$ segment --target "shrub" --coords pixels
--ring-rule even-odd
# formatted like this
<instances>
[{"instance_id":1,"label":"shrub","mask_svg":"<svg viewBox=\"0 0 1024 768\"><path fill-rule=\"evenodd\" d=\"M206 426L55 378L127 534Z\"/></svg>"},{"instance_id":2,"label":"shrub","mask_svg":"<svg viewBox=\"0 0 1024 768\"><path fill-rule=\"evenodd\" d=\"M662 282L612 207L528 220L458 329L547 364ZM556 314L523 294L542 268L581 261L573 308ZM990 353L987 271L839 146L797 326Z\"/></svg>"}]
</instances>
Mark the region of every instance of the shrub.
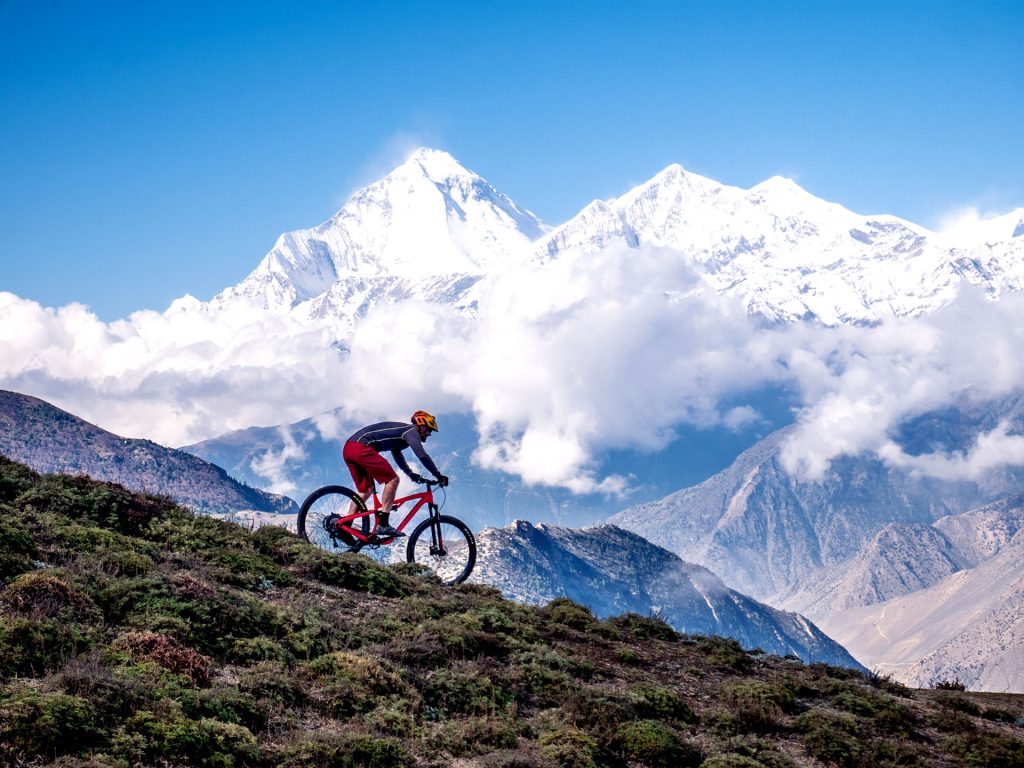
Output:
<instances>
[{"instance_id":1,"label":"shrub","mask_svg":"<svg viewBox=\"0 0 1024 768\"><path fill-rule=\"evenodd\" d=\"M610 619L609 623L624 632L641 639L654 639L668 641L676 641L680 635L662 619L654 617L646 617L633 613L628 613Z\"/></svg>"},{"instance_id":2,"label":"shrub","mask_svg":"<svg viewBox=\"0 0 1024 768\"><path fill-rule=\"evenodd\" d=\"M981 707L965 695L955 692L958 689L949 689L949 692L944 692L935 696L935 701L944 708L974 716L980 715Z\"/></svg>"},{"instance_id":3,"label":"shrub","mask_svg":"<svg viewBox=\"0 0 1024 768\"><path fill-rule=\"evenodd\" d=\"M6 743L27 754L51 757L61 754L83 751L98 743L103 734L98 724L94 707L86 700L76 696L59 693L42 694L32 689L22 689L0 700L0 743Z\"/></svg>"},{"instance_id":4,"label":"shrub","mask_svg":"<svg viewBox=\"0 0 1024 768\"><path fill-rule=\"evenodd\" d=\"M955 677L952 679L933 681L931 687L937 690L960 691L966 691L966 684L958 678Z\"/></svg>"},{"instance_id":5,"label":"shrub","mask_svg":"<svg viewBox=\"0 0 1024 768\"><path fill-rule=\"evenodd\" d=\"M585 631L594 627L598 623L590 610L566 597L558 597L552 601L542 610L542 614L552 623L562 625L576 630Z\"/></svg>"},{"instance_id":6,"label":"shrub","mask_svg":"<svg viewBox=\"0 0 1024 768\"><path fill-rule=\"evenodd\" d=\"M48 618L66 621L80 622L100 619L100 614L91 598L55 574L46 572L31 572L17 577L0 595L0 612L15 613L38 619Z\"/></svg>"},{"instance_id":7,"label":"shrub","mask_svg":"<svg viewBox=\"0 0 1024 768\"><path fill-rule=\"evenodd\" d=\"M168 499L134 493L116 484L96 481L83 476L49 475L40 479L35 486L27 490L18 497L18 504L80 521L86 521L117 532L133 536L140 535L152 521L159 519L177 507Z\"/></svg>"},{"instance_id":8,"label":"shrub","mask_svg":"<svg viewBox=\"0 0 1024 768\"><path fill-rule=\"evenodd\" d=\"M324 583L349 589L384 596L398 597L409 593L409 588L403 580L387 568L366 557L349 554L338 555L326 552L312 545L308 545L300 548L296 564L300 571L313 578Z\"/></svg>"},{"instance_id":9,"label":"shrub","mask_svg":"<svg viewBox=\"0 0 1024 768\"><path fill-rule=\"evenodd\" d=\"M471 717L465 719L446 722L441 728L429 737L431 751L446 752L456 757L462 757L483 754L501 749L512 749L518 745L518 734L513 723L500 718L483 718Z\"/></svg>"},{"instance_id":10,"label":"shrub","mask_svg":"<svg viewBox=\"0 0 1024 768\"><path fill-rule=\"evenodd\" d=\"M257 699L267 701L283 707L294 707L304 700L304 689L283 664L272 662L263 662L241 673L239 684L241 690L251 694Z\"/></svg>"},{"instance_id":11,"label":"shrub","mask_svg":"<svg viewBox=\"0 0 1024 768\"><path fill-rule=\"evenodd\" d=\"M184 717L180 711L173 708L161 714L148 711L139 712L127 719L117 745L135 752L138 761L147 764L181 764L206 768L244 768L259 766L263 761L263 755L252 733L245 727L210 719L194 720Z\"/></svg>"},{"instance_id":12,"label":"shrub","mask_svg":"<svg viewBox=\"0 0 1024 768\"><path fill-rule=\"evenodd\" d=\"M792 692L780 686L760 681L740 681L723 685L723 699L746 727L756 729L771 729L779 725L784 713L793 710L796 700Z\"/></svg>"},{"instance_id":13,"label":"shrub","mask_svg":"<svg viewBox=\"0 0 1024 768\"><path fill-rule=\"evenodd\" d=\"M802 733L802 741L810 754L826 763L836 765L854 765L863 752L856 719L850 714L835 714L820 710L813 710L800 716L797 720L796 725L798 732Z\"/></svg>"},{"instance_id":14,"label":"shrub","mask_svg":"<svg viewBox=\"0 0 1024 768\"><path fill-rule=\"evenodd\" d=\"M749 734L731 738L726 745L728 754L753 760L765 768L796 768L793 760L786 754L780 751L773 743ZM727 755L719 755L720 759Z\"/></svg>"},{"instance_id":15,"label":"shrub","mask_svg":"<svg viewBox=\"0 0 1024 768\"><path fill-rule=\"evenodd\" d=\"M306 665L305 670L319 681L319 695L327 712L334 717L346 717L358 712L366 713L376 707L378 697L390 695L409 696L414 693L400 672L385 662L348 651L338 651L322 657Z\"/></svg>"},{"instance_id":16,"label":"shrub","mask_svg":"<svg viewBox=\"0 0 1024 768\"><path fill-rule=\"evenodd\" d=\"M706 656L708 662L718 669L729 672L743 672L750 668L751 658L735 640L714 636L702 636L697 639L697 651Z\"/></svg>"},{"instance_id":17,"label":"shrub","mask_svg":"<svg viewBox=\"0 0 1024 768\"><path fill-rule=\"evenodd\" d=\"M415 762L398 740L387 738L379 738L361 734L342 734L331 737L323 737L306 740L287 749L278 762L279 768L322 768L327 765L333 768L411 768Z\"/></svg>"},{"instance_id":18,"label":"shrub","mask_svg":"<svg viewBox=\"0 0 1024 768\"><path fill-rule=\"evenodd\" d=\"M222 722L244 726L252 732L260 732L267 726L268 712L253 696L233 687L201 690L182 700L183 710L191 719L211 718Z\"/></svg>"},{"instance_id":19,"label":"shrub","mask_svg":"<svg viewBox=\"0 0 1024 768\"><path fill-rule=\"evenodd\" d=\"M58 679L66 692L87 699L95 706L98 719L108 726L116 724L127 715L139 708L154 695L153 689L138 677L119 673L102 652L95 651L74 659L63 668Z\"/></svg>"},{"instance_id":20,"label":"shrub","mask_svg":"<svg viewBox=\"0 0 1024 768\"><path fill-rule=\"evenodd\" d=\"M76 626L53 620L36 620L15 616L0 616L0 676L6 677L19 676L37 676L57 669L74 654L86 650L91 644L90 637Z\"/></svg>"},{"instance_id":21,"label":"shrub","mask_svg":"<svg viewBox=\"0 0 1024 768\"><path fill-rule=\"evenodd\" d=\"M143 658L151 660L173 673L187 677L197 685L206 685L209 681L210 663L205 657L190 648L181 645L171 637L151 632L130 632L118 638L113 647L127 652L134 658L139 659Z\"/></svg>"},{"instance_id":22,"label":"shrub","mask_svg":"<svg viewBox=\"0 0 1024 768\"><path fill-rule=\"evenodd\" d=\"M266 661L277 661L288 662L294 657L281 644L266 637L256 637L238 639L234 641L228 654L228 658L235 663L246 665Z\"/></svg>"},{"instance_id":23,"label":"shrub","mask_svg":"<svg viewBox=\"0 0 1024 768\"><path fill-rule=\"evenodd\" d=\"M727 753L710 757L701 764L700 768L765 768L764 764L753 758L731 753Z\"/></svg>"},{"instance_id":24,"label":"shrub","mask_svg":"<svg viewBox=\"0 0 1024 768\"><path fill-rule=\"evenodd\" d=\"M472 669L440 669L428 677L423 693L425 703L436 708L447 715L457 714L468 715L492 715L506 708L512 698L493 682L491 678Z\"/></svg>"},{"instance_id":25,"label":"shrub","mask_svg":"<svg viewBox=\"0 0 1024 768\"><path fill-rule=\"evenodd\" d=\"M637 720L624 723L617 728L611 740L611 748L626 760L637 761L643 765L653 768L685 768L689 766L698 767L702 761L702 756L698 750L681 739L670 729L658 722L649 720Z\"/></svg>"},{"instance_id":26,"label":"shrub","mask_svg":"<svg viewBox=\"0 0 1024 768\"><path fill-rule=\"evenodd\" d=\"M671 690L662 687L641 685L633 687L630 692L636 706L638 716L643 718L673 720L683 723L693 723L696 719L695 714L685 699Z\"/></svg>"},{"instance_id":27,"label":"shrub","mask_svg":"<svg viewBox=\"0 0 1024 768\"><path fill-rule=\"evenodd\" d=\"M40 476L26 466L8 459L6 456L0 455L0 502L11 502L36 484L39 480Z\"/></svg>"},{"instance_id":28,"label":"shrub","mask_svg":"<svg viewBox=\"0 0 1024 768\"><path fill-rule=\"evenodd\" d=\"M558 768L556 764L536 750L527 747L513 750L500 750L483 756L479 762L480 768Z\"/></svg>"},{"instance_id":29,"label":"shrub","mask_svg":"<svg viewBox=\"0 0 1024 768\"><path fill-rule=\"evenodd\" d=\"M960 759L962 766L984 766L988 768L1016 768L1024 764L1024 741L989 734L976 733L972 734L959 734L946 739L943 744L944 748Z\"/></svg>"},{"instance_id":30,"label":"shrub","mask_svg":"<svg viewBox=\"0 0 1024 768\"><path fill-rule=\"evenodd\" d=\"M0 585L13 577L32 569L32 560L39 556L34 540L28 529L16 518L18 511L4 504L0 504Z\"/></svg>"},{"instance_id":31,"label":"shrub","mask_svg":"<svg viewBox=\"0 0 1024 768\"><path fill-rule=\"evenodd\" d=\"M555 763L561 768L597 768L600 764L601 749L597 741L593 736L575 728L565 728L546 733L539 740L541 747L541 754Z\"/></svg>"}]
</instances>

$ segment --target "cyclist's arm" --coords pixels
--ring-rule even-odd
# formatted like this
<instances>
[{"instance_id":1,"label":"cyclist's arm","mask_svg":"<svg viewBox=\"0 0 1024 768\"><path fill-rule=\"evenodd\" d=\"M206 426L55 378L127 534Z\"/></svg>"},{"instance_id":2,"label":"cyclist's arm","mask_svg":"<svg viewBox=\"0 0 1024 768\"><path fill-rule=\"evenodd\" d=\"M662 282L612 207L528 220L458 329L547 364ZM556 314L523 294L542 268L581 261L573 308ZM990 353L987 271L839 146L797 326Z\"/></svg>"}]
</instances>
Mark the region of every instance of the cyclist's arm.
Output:
<instances>
[{"instance_id":1,"label":"cyclist's arm","mask_svg":"<svg viewBox=\"0 0 1024 768\"><path fill-rule=\"evenodd\" d=\"M404 457L401 450L396 448L392 450L392 455L397 465L408 477L414 481L417 481L418 473L415 473L410 467Z\"/></svg>"},{"instance_id":2,"label":"cyclist's arm","mask_svg":"<svg viewBox=\"0 0 1024 768\"><path fill-rule=\"evenodd\" d=\"M421 464L437 478L439 479L443 476L425 450L416 429L412 428L403 435L417 457Z\"/></svg>"}]
</instances>

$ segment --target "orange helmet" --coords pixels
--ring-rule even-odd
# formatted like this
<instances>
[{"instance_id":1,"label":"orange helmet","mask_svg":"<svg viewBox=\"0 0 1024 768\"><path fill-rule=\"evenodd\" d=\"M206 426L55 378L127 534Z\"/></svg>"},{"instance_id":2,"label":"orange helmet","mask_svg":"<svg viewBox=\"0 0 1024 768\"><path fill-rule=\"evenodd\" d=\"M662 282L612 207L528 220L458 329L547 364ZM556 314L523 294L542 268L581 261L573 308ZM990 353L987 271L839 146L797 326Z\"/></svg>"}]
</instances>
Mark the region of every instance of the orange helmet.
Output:
<instances>
[{"instance_id":1,"label":"orange helmet","mask_svg":"<svg viewBox=\"0 0 1024 768\"><path fill-rule=\"evenodd\" d=\"M419 410L412 415L411 420L412 424L417 426L426 428L429 431L435 432L439 431L435 417L425 411Z\"/></svg>"}]
</instances>

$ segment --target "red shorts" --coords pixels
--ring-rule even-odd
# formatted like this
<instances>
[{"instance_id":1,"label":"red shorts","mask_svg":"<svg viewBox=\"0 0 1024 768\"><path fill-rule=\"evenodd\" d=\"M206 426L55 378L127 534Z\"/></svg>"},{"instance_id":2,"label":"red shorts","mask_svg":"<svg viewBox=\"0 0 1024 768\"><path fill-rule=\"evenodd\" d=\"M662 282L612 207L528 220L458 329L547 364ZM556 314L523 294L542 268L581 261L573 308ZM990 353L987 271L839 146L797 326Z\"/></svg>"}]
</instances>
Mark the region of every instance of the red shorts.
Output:
<instances>
[{"instance_id":1,"label":"red shorts","mask_svg":"<svg viewBox=\"0 0 1024 768\"><path fill-rule=\"evenodd\" d=\"M375 450L369 446L358 442L346 441L343 450L343 457L349 469L358 492L363 493L369 493L374 489L373 480L384 484L396 478L397 474L388 461Z\"/></svg>"}]
</instances>

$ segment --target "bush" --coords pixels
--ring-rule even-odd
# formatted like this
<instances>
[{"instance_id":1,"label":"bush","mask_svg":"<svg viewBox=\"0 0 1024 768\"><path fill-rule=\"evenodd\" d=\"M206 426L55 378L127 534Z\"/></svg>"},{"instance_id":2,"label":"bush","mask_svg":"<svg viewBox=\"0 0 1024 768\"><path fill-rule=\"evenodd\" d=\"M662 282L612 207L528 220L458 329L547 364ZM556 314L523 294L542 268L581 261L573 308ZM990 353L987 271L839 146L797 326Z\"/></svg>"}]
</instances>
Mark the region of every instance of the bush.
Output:
<instances>
[{"instance_id":1,"label":"bush","mask_svg":"<svg viewBox=\"0 0 1024 768\"><path fill-rule=\"evenodd\" d=\"M322 768L327 765L333 768L410 768L416 763L396 739L373 737L361 734L343 734L332 737L309 739L287 749L277 764L281 768Z\"/></svg>"},{"instance_id":2,"label":"bush","mask_svg":"<svg viewBox=\"0 0 1024 768\"><path fill-rule=\"evenodd\" d=\"M542 610L542 614L552 623L562 625L576 630L585 631L591 629L596 626L597 622L590 609L577 603L566 597L558 597L552 601Z\"/></svg>"},{"instance_id":3,"label":"bush","mask_svg":"<svg viewBox=\"0 0 1024 768\"><path fill-rule=\"evenodd\" d=\"M611 618L609 623L625 633L641 639L652 639L668 641L676 641L680 635L662 619L654 617L646 617L633 613L627 613L620 616Z\"/></svg>"},{"instance_id":4,"label":"bush","mask_svg":"<svg viewBox=\"0 0 1024 768\"><path fill-rule=\"evenodd\" d=\"M635 761L652 768L686 768L691 765L695 768L701 764L702 757L699 751L679 738L674 732L659 722L648 720L637 720L624 723L617 728L611 740L611 748L625 760Z\"/></svg>"},{"instance_id":5,"label":"bush","mask_svg":"<svg viewBox=\"0 0 1024 768\"><path fill-rule=\"evenodd\" d=\"M87 750L99 742L103 734L97 722L95 710L91 703L79 697L62 693L42 694L32 689L22 689L0 700L0 743L7 744L26 754L47 757Z\"/></svg>"},{"instance_id":6,"label":"bush","mask_svg":"<svg viewBox=\"0 0 1024 768\"><path fill-rule=\"evenodd\" d=\"M988 768L1018 768L1024 764L1024 741L987 734L976 733L972 734L958 734L947 739L942 746L959 758L963 766L984 766Z\"/></svg>"},{"instance_id":7,"label":"bush","mask_svg":"<svg viewBox=\"0 0 1024 768\"><path fill-rule=\"evenodd\" d=\"M501 749L512 749L518 745L518 735L514 723L501 718L483 718L471 717L464 719L446 722L439 731L435 732L430 738L430 750L436 752L446 752L457 757L462 757L483 754Z\"/></svg>"},{"instance_id":8,"label":"bush","mask_svg":"<svg viewBox=\"0 0 1024 768\"><path fill-rule=\"evenodd\" d=\"M305 695L303 687L284 665L276 662L263 662L241 673L239 684L240 690L249 693L258 700L270 702L277 706L291 708L303 702Z\"/></svg>"},{"instance_id":9,"label":"bush","mask_svg":"<svg viewBox=\"0 0 1024 768\"><path fill-rule=\"evenodd\" d=\"M100 613L91 598L55 574L47 572L33 572L20 575L0 593L0 612L20 614L35 619L58 619L65 622L99 621Z\"/></svg>"},{"instance_id":10,"label":"bush","mask_svg":"<svg viewBox=\"0 0 1024 768\"><path fill-rule=\"evenodd\" d=\"M118 638L113 645L115 649L127 651L134 659L149 659L175 674L189 678L195 685L205 685L209 683L210 663L206 658L190 648L181 645L171 637L151 632L130 632Z\"/></svg>"},{"instance_id":11,"label":"bush","mask_svg":"<svg viewBox=\"0 0 1024 768\"><path fill-rule=\"evenodd\" d=\"M697 639L697 650L706 656L708 662L716 668L728 672L743 672L749 669L751 664L751 658L735 640L712 636L702 636Z\"/></svg>"},{"instance_id":12,"label":"bush","mask_svg":"<svg viewBox=\"0 0 1024 768\"><path fill-rule=\"evenodd\" d=\"M36 620L14 616L0 616L0 677L25 676L38 676L57 669L76 653L87 650L91 643L89 636L76 626L53 620Z\"/></svg>"},{"instance_id":13,"label":"bush","mask_svg":"<svg viewBox=\"0 0 1024 768\"><path fill-rule=\"evenodd\" d=\"M643 685L634 687L629 691L635 703L638 716L642 718L672 720L682 723L691 723L696 720L696 716L686 700L671 690L661 687Z\"/></svg>"},{"instance_id":14,"label":"bush","mask_svg":"<svg viewBox=\"0 0 1024 768\"><path fill-rule=\"evenodd\" d=\"M10 460L6 456L0 455L0 502L11 502L35 485L39 480L39 475L24 465Z\"/></svg>"},{"instance_id":15,"label":"bush","mask_svg":"<svg viewBox=\"0 0 1024 768\"><path fill-rule=\"evenodd\" d=\"M601 749L597 741L593 736L575 728L566 728L545 733L539 740L541 747L541 754L555 763L561 768L596 768L600 765Z\"/></svg>"},{"instance_id":16,"label":"bush","mask_svg":"<svg viewBox=\"0 0 1024 768\"><path fill-rule=\"evenodd\" d=\"M17 510L4 504L0 504L0 585L21 573L32 570L32 561L39 556L34 539L26 526L16 519L18 514Z\"/></svg>"},{"instance_id":17,"label":"bush","mask_svg":"<svg viewBox=\"0 0 1024 768\"><path fill-rule=\"evenodd\" d=\"M307 575L323 583L363 592L384 596L396 597L408 594L409 589L405 582L387 568L366 557L349 554L338 555L326 552L312 545L308 545L300 548L296 562L296 566Z\"/></svg>"},{"instance_id":18,"label":"bush","mask_svg":"<svg viewBox=\"0 0 1024 768\"><path fill-rule=\"evenodd\" d=\"M192 720L183 716L180 711L172 709L162 714L146 711L136 713L125 722L123 731L114 743L125 752L134 752L135 761L147 764L181 764L206 768L246 768L260 766L263 762L263 755L252 733L245 727L210 719Z\"/></svg>"},{"instance_id":19,"label":"bush","mask_svg":"<svg viewBox=\"0 0 1024 768\"><path fill-rule=\"evenodd\" d=\"M414 692L401 673L388 664L366 656L346 651L338 651L322 657L306 665L306 671L318 681L319 697L327 713L334 717L347 717L358 712L365 713L375 708L379 697L393 695L410 697Z\"/></svg>"},{"instance_id":20,"label":"bush","mask_svg":"<svg viewBox=\"0 0 1024 768\"><path fill-rule=\"evenodd\" d=\"M796 700L793 693L780 686L758 681L740 681L723 685L723 699L746 727L753 729L771 729L779 726L785 712L791 712L795 706Z\"/></svg>"},{"instance_id":21,"label":"bush","mask_svg":"<svg viewBox=\"0 0 1024 768\"><path fill-rule=\"evenodd\" d=\"M810 754L828 764L845 766L856 764L863 751L856 719L850 714L835 714L819 710L813 710L800 716L797 720L796 725L798 732L802 733L802 741Z\"/></svg>"},{"instance_id":22,"label":"bush","mask_svg":"<svg viewBox=\"0 0 1024 768\"><path fill-rule=\"evenodd\" d=\"M491 677L480 673L472 669L442 669L428 676L423 692L424 702L448 716L455 714L466 715L493 715L505 709L511 702L511 697L492 681Z\"/></svg>"}]
</instances>

